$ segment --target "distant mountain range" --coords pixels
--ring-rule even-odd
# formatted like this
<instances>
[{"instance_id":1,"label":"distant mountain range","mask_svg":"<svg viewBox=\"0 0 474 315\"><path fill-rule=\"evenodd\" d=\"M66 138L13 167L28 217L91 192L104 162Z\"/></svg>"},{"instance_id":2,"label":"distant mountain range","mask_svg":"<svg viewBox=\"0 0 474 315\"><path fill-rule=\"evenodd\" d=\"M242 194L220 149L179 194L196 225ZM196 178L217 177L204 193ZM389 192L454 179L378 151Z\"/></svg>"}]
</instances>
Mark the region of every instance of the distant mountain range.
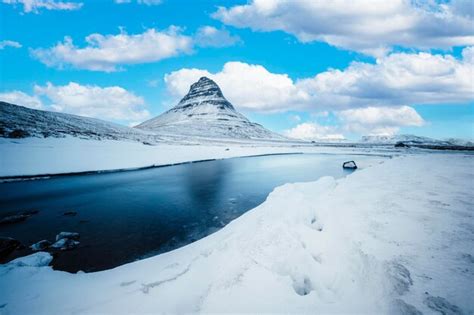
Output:
<instances>
[{"instance_id":1,"label":"distant mountain range","mask_svg":"<svg viewBox=\"0 0 474 315\"><path fill-rule=\"evenodd\" d=\"M199 141L204 139L208 141L255 140L285 142L304 142L289 139L248 120L245 116L235 110L234 106L225 98L218 85L209 78L203 77L190 86L189 91L176 106L156 117L144 122L133 128L128 127L97 119L68 114L32 109L0 101L0 137L14 138L37 137L59 137L72 136L87 139L102 139L139 141L151 144L165 141L169 142L194 140ZM358 143L369 145L393 145L402 143L407 146L415 146L429 148L448 147L474 147L474 142L457 139L436 140L431 138L412 135L395 135L391 136L363 136ZM343 140L333 144L350 144L350 141ZM327 143L332 141L323 141Z\"/></svg>"},{"instance_id":2,"label":"distant mountain range","mask_svg":"<svg viewBox=\"0 0 474 315\"><path fill-rule=\"evenodd\" d=\"M90 139L102 139L131 140L155 143L164 139L173 140L197 138L216 139L234 139L275 140L284 141L288 139L271 131L256 123L251 122L244 116L236 111L232 104L228 102L215 82L204 77L197 82L191 85L189 92L176 106L161 115L132 128L97 119L62 113L32 109L0 101L0 137L18 138L31 137L57 137L72 136Z\"/></svg>"},{"instance_id":3,"label":"distant mountain range","mask_svg":"<svg viewBox=\"0 0 474 315\"><path fill-rule=\"evenodd\" d=\"M474 146L474 142L464 140L451 138L452 139L441 140L425 137L412 135L402 134L403 135L382 136L378 135L368 136L364 136L360 139L359 143L374 144L388 144L393 145L398 143L402 143L406 145L410 145L414 146L418 145L437 146Z\"/></svg>"}]
</instances>

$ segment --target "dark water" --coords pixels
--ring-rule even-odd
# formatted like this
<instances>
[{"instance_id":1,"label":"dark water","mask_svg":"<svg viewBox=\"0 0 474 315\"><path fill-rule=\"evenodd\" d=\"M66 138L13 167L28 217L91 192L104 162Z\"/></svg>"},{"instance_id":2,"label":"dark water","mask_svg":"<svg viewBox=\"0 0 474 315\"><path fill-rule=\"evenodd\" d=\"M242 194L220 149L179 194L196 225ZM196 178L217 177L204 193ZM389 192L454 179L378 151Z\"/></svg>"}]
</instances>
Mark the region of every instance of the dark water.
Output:
<instances>
[{"instance_id":1,"label":"dark water","mask_svg":"<svg viewBox=\"0 0 474 315\"><path fill-rule=\"evenodd\" d=\"M56 234L62 231L80 232L80 248L59 253L53 261L54 269L71 271L96 271L110 268L148 256L174 249L194 241L212 233L250 209L262 203L270 192L277 186L290 182L312 181L327 175L339 178L347 174L340 165L346 160L382 160L379 157L338 155L285 155L230 159L127 172L55 178L46 180L16 182L0 184L0 217L21 211L36 209L39 213L20 223L0 226L0 236L13 237L28 246L42 239L54 240ZM63 216L64 212L73 210L78 213L75 217ZM17 251L14 255L27 255L29 250Z\"/></svg>"}]
</instances>

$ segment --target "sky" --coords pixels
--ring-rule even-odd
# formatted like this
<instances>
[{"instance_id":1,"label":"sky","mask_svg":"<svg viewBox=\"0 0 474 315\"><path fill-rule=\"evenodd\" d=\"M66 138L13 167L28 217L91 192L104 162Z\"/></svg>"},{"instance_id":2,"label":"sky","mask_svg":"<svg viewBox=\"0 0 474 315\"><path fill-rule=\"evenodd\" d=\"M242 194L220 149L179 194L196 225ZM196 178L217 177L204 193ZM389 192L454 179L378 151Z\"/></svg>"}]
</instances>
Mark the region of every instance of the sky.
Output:
<instances>
[{"instance_id":1,"label":"sky","mask_svg":"<svg viewBox=\"0 0 474 315\"><path fill-rule=\"evenodd\" d=\"M250 119L287 136L308 140L357 139L364 135L414 134L436 138L474 138L474 2L469 0L442 1L364 0L353 1L275 0L226 1L222 0L85 0L81 1L37 0L0 0L0 100L37 109L49 110L98 118L132 126L158 115L172 107L187 93L190 85L204 75L214 80L234 107Z\"/></svg>"}]
</instances>

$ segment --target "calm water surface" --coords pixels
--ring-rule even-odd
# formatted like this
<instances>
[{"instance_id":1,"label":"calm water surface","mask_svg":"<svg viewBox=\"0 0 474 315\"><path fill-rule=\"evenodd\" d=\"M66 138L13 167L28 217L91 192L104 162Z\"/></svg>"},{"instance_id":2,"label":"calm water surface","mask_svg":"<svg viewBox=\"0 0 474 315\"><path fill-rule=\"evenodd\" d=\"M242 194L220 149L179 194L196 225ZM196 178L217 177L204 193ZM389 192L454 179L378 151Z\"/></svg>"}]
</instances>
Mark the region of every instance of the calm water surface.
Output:
<instances>
[{"instance_id":1,"label":"calm water surface","mask_svg":"<svg viewBox=\"0 0 474 315\"><path fill-rule=\"evenodd\" d=\"M62 231L80 232L80 248L59 253L53 261L54 269L71 271L96 271L110 268L145 257L171 250L192 242L214 232L242 214L260 204L275 187L290 182L312 181L328 175L338 178L349 174L340 167L345 160L381 162L381 157L368 156L299 154L301 155L280 155L220 160L136 171L92 175L61 177L51 179L6 183L0 184L0 217L20 211L35 209L41 211L22 223L0 226L0 236L14 237L27 246L43 239L54 240L56 234ZM62 215L67 211L76 211L78 215L71 217ZM26 249L15 254L22 255L29 254Z\"/></svg>"}]
</instances>

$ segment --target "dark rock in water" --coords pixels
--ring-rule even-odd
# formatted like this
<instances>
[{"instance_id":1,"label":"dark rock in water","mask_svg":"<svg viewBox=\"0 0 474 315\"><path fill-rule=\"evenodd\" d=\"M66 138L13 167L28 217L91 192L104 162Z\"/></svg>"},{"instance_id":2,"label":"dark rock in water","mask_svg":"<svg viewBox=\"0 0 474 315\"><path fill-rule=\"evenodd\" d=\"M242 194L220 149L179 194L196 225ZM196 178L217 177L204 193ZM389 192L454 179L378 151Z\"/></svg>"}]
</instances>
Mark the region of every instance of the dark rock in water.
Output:
<instances>
[{"instance_id":1,"label":"dark rock in water","mask_svg":"<svg viewBox=\"0 0 474 315\"><path fill-rule=\"evenodd\" d=\"M226 147L225 151L229 151L231 149L227 148Z\"/></svg>"},{"instance_id":2,"label":"dark rock in water","mask_svg":"<svg viewBox=\"0 0 474 315\"><path fill-rule=\"evenodd\" d=\"M398 142L393 146L396 148L410 148L410 146L402 142Z\"/></svg>"},{"instance_id":3,"label":"dark rock in water","mask_svg":"<svg viewBox=\"0 0 474 315\"><path fill-rule=\"evenodd\" d=\"M25 221L28 217L29 219L30 215L18 214L17 215L13 215L5 217L0 220L0 225L3 224L11 224L20 222Z\"/></svg>"},{"instance_id":4,"label":"dark rock in water","mask_svg":"<svg viewBox=\"0 0 474 315\"><path fill-rule=\"evenodd\" d=\"M29 211L24 211L18 214L7 216L0 219L0 225L3 224L11 224L25 221L27 219L31 216L40 212L37 210L27 210Z\"/></svg>"},{"instance_id":5,"label":"dark rock in water","mask_svg":"<svg viewBox=\"0 0 474 315\"><path fill-rule=\"evenodd\" d=\"M75 211L67 211L62 214L65 216L76 216L77 214L77 212Z\"/></svg>"},{"instance_id":6,"label":"dark rock in water","mask_svg":"<svg viewBox=\"0 0 474 315\"><path fill-rule=\"evenodd\" d=\"M4 237L0 237L0 260L5 258L12 252L21 246L21 244L19 241L12 238Z\"/></svg>"},{"instance_id":7,"label":"dark rock in water","mask_svg":"<svg viewBox=\"0 0 474 315\"><path fill-rule=\"evenodd\" d=\"M60 232L56 237L56 241L58 241L64 239L79 240L80 236L80 234L75 232Z\"/></svg>"},{"instance_id":8,"label":"dark rock in water","mask_svg":"<svg viewBox=\"0 0 474 315\"><path fill-rule=\"evenodd\" d=\"M72 239L67 238L63 238L61 239L60 239L50 246L52 248L62 250L68 250L76 248L81 243L77 241Z\"/></svg>"},{"instance_id":9,"label":"dark rock in water","mask_svg":"<svg viewBox=\"0 0 474 315\"><path fill-rule=\"evenodd\" d=\"M34 251L41 251L46 249L50 247L51 246L51 242L47 240L42 240L30 246L30 250L31 249Z\"/></svg>"},{"instance_id":10,"label":"dark rock in water","mask_svg":"<svg viewBox=\"0 0 474 315\"><path fill-rule=\"evenodd\" d=\"M348 161L343 163L343 168L346 169L357 169L357 166L355 162L353 161Z\"/></svg>"}]
</instances>

